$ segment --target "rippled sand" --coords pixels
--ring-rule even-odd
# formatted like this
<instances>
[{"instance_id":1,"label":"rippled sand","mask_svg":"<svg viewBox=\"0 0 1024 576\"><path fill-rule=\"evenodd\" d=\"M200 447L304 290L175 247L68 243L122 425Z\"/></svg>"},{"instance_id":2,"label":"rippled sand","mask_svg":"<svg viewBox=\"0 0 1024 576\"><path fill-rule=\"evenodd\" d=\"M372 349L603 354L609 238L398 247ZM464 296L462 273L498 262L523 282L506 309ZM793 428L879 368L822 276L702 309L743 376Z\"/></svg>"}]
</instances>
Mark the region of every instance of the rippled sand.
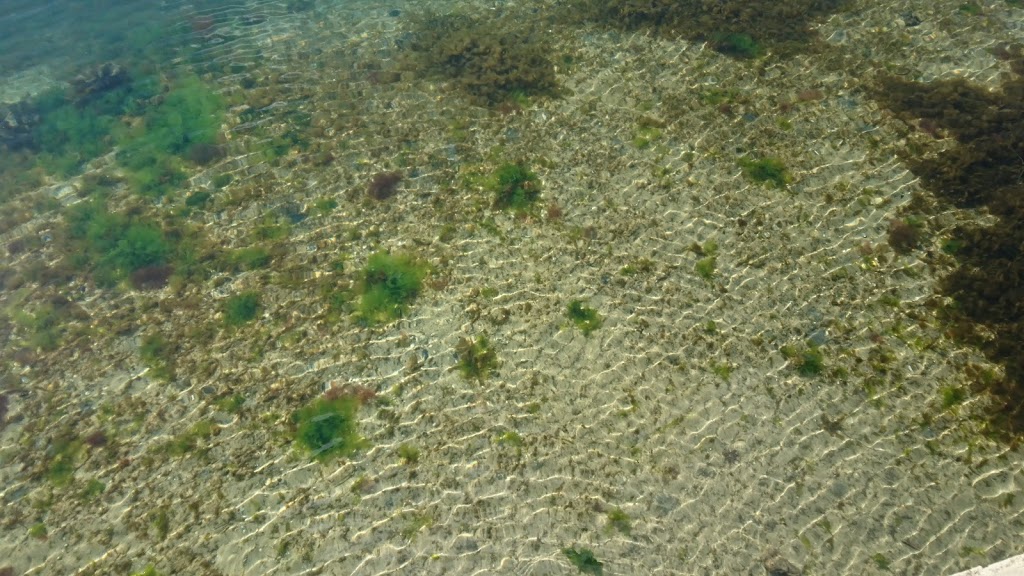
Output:
<instances>
[{"instance_id":1,"label":"rippled sand","mask_svg":"<svg viewBox=\"0 0 1024 576\"><path fill-rule=\"evenodd\" d=\"M335 161L324 167L296 160L273 167L242 153L192 180L201 188L218 169L236 175L224 193L253 187L253 199L204 215L210 236L229 248L268 211L332 196L340 205L331 215L298 222L274 271L246 273L191 295L205 303L243 289L263 289L267 310L256 329L183 348L176 384L150 382L137 357L138 336L109 334L100 350L63 360L66 372L42 380L24 371L25 396L11 399L12 422L1 431L4 508L0 554L21 574L126 574L152 563L164 574L573 574L562 548L591 548L608 574L760 574L779 557L810 574L942 574L1010 556L1024 545L1019 499L1022 453L983 438L975 422L983 397L944 412L939 389L966 383L965 365L987 365L978 353L951 343L926 301L945 270L886 247L886 228L919 187L896 154L906 146L906 129L864 96L859 87L871 71L899 61L924 80L964 76L993 87L1004 67L984 50L995 41L1021 39L1020 10L993 4L979 20L960 15L955 2L855 9L820 24L829 51L784 61L737 62L698 45L580 24L551 31L557 53L573 55L557 72L566 94L506 115L470 107L440 83L403 73L381 83L376 70L394 71L413 8L344 3L294 15L267 4L265 21L237 24L246 36L204 46L204 59L238 63L239 74L210 78L224 93L237 93L244 74L278 73L271 124L295 110L312 114ZM435 266L435 279L405 319L379 329L317 321L310 290L269 283L273 273L297 266L311 283L339 253L357 263L379 248L417 251ZM98 500L83 502L30 477L15 455L34 447L23 436L36 411L57 404L66 421L107 422L121 430L114 457L91 457L76 473L76 485L97 477L108 487ZM332 383L367 385L380 395L359 413L369 447L349 460L320 465L293 450L285 433L288 413ZM521 218L491 210L477 178L506 159L528 161L543 182L542 203L558 205L562 216ZM89 310L99 315L128 307L149 325L184 330L212 314L208 304L166 311L124 296ZM484 383L464 379L455 368L458 339L487 333L502 364ZM781 157L794 177L786 190L749 182L735 160L744 153ZM154 456L156 446L202 418L220 426L201 455ZM801 376L779 349L809 340L822 345L826 368L820 376ZM397 196L384 204L366 203L360 192L373 173L398 169L407 175ZM603 327L586 337L564 316L568 301L582 297L605 317ZM666 125L647 147L634 144L643 116ZM237 416L217 410L212 395L241 394L247 401ZM722 113L708 98L725 91L742 101L736 114ZM714 273L707 279L694 270L712 241L717 247ZM940 230L976 216L950 210L935 225ZM402 443L420 448L418 463L404 463L396 453ZM234 121L231 141L245 142L253 127ZM924 24L907 30L898 16L912 9ZM26 535L36 521L49 528L45 541ZM608 519L617 508L629 516L628 529ZM32 505L53 492L46 513Z\"/></svg>"}]
</instances>

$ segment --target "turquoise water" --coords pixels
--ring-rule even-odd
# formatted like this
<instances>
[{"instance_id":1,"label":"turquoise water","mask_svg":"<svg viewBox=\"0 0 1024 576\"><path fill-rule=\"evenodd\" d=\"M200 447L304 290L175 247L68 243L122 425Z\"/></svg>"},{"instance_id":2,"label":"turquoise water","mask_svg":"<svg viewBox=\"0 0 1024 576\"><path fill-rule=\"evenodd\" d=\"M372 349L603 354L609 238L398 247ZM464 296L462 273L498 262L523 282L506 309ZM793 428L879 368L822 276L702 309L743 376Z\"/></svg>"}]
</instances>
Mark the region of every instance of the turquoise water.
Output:
<instances>
[{"instance_id":1,"label":"turquoise water","mask_svg":"<svg viewBox=\"0 0 1024 576\"><path fill-rule=\"evenodd\" d=\"M1019 485L1024 481L1013 413L1015 357L992 353L1003 327L958 321L963 296L940 289L959 267L957 247L1001 213L945 200L916 162L958 149L955 128L906 113L873 90L884 72L922 83L963 78L970 85L1009 95L1019 72L1022 10L1013 3L795 4L782 23L760 21L759 4L613 12L616 4L293 2L7 4L0 22L1 200L0 383L0 574L949 574L1014 555L1024 542Z\"/></svg>"}]
</instances>

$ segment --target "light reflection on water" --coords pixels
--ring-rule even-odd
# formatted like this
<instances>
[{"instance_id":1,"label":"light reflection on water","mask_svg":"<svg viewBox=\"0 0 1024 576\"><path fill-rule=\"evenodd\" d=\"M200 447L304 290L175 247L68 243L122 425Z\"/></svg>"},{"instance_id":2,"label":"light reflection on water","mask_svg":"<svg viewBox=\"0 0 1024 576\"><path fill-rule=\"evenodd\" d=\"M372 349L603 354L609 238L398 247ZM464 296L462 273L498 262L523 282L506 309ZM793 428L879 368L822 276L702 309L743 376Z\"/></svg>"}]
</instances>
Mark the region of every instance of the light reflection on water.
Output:
<instances>
[{"instance_id":1,"label":"light reflection on water","mask_svg":"<svg viewBox=\"0 0 1024 576\"><path fill-rule=\"evenodd\" d=\"M9 374L2 383L8 420L0 434L7 532L0 549L15 573L140 572L149 564L165 574L396 573L563 573L576 550L591 549L608 573L744 573L773 567L783 573L945 573L1005 557L1020 547L1020 454L983 437L971 415L982 399L944 407L940 389L960 385L963 365L985 365L977 352L955 346L919 304L930 295L935 273L914 255L896 256L885 249L885 224L907 200L917 181L899 161L900 129L863 99L840 67L850 52L760 64L730 60L696 43L611 31L586 22L551 35L558 62L559 97L523 97L505 107L472 105L437 78L423 78L404 49L418 7L343 3L167 4L144 8L116 3L15 6L0 22L0 75L9 79L2 94L36 93L108 61L144 62L171 95L181 79L196 79L222 102L222 123L201 161L188 154L201 139L196 127L171 161L182 176L161 197L132 195L132 170L115 154L65 178L39 177L40 191L11 194L3 298ZM187 237L199 254L196 275L172 277L161 291L136 290L115 266L110 285L56 265L62 211L98 189L118 208L150 218L168 238ZM291 413L325 389L336 381L364 394L358 429L369 445L351 458L320 465L291 447ZM401 321L370 327L353 316L361 263L378 250L415 253L433 268L425 287ZM496 209L486 190L503 162L527 162L540 179L542 209L517 213ZM881 52L900 34L885 27L887 9L873 8L829 20L822 36L870 42ZM466 379L458 368L460 342L486 334L501 362L487 379ZM785 157L793 181L777 188L750 181L733 157L747 153ZM222 302L243 292L260 295L254 321L224 322ZM577 298L602 313L602 326L587 336L576 330L564 311ZM922 58L922 69L961 55L953 34ZM377 175L402 174L396 193L377 199L367 190ZM127 148L125 131L153 117L123 113L111 139ZM794 365L820 347L825 368L803 374ZM813 89L821 93L781 114L778 101ZM989 78L995 62L973 74ZM150 94L149 111L165 100Z\"/></svg>"}]
</instances>

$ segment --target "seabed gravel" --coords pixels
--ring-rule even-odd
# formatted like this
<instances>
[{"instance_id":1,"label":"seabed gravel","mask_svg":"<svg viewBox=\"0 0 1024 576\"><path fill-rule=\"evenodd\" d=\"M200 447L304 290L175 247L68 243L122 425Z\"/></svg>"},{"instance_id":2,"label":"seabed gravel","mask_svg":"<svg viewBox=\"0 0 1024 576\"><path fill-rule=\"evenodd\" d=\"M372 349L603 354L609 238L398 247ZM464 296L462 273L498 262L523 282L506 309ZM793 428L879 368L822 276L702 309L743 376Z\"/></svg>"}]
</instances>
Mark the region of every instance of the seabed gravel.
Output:
<instances>
[{"instance_id":1,"label":"seabed gravel","mask_svg":"<svg viewBox=\"0 0 1024 576\"><path fill-rule=\"evenodd\" d=\"M272 267L183 288L172 307L150 293L109 294L82 304L93 317L174 335L180 346L174 383L151 381L137 355L139 331L102 333L92 348L19 373L26 395L12 400L9 424L0 433L0 476L4 499L0 556L25 574L108 574L153 564L164 574L566 574L574 571L561 549L592 548L607 574L760 574L767 560L780 555L809 574L943 574L1009 556L1022 548L1024 521L1013 495L1023 481L1021 452L985 439L978 430L983 397L943 411L940 389L966 383L965 366L988 366L981 354L950 342L928 301L945 269L887 248L886 226L921 188L897 155L915 136L862 94L862 81L874 69L900 68L920 80L960 77L995 87L1003 66L984 50L998 40L1020 40L1019 10L991 2L977 19L958 13L956 1L858 7L819 24L827 51L785 60L732 61L702 45L583 23L551 30L555 53L573 56L557 70L564 94L504 115L470 106L440 80L422 79L399 67L400 41L419 3L391 17L384 8L350 2L268 19L231 44L210 46L208 58L237 61L250 73L276 75L265 131L294 111L309 114L334 162L317 167L296 151L275 166L243 152L190 182L201 189L218 170L236 178L220 192L239 199L199 216L214 243L237 248L268 213L333 197L336 210L295 224ZM430 282L404 319L382 326L325 322L315 286L339 255L354 267L380 249L415 252L434 266ZM361 408L359 426L370 447L347 459L321 465L293 449L286 433L289 413L333 384L370 387L379 397ZM21 462L46 448L31 442L32 421L43 413L54 426L117 429L116 442L81 463L69 488L34 480ZM524 217L493 209L481 183L502 161L526 161L542 180L541 210ZM254 327L232 333L219 328L215 302L252 288L262 293L263 315ZM458 341L486 334L502 364L483 382L465 379L456 368ZM793 177L784 189L749 181L736 160L744 154L781 158ZM216 429L196 453L171 458L159 446L203 420ZM826 366L820 375L801 376L781 348L818 343ZM373 174L387 169L406 175L395 198L372 203L362 193ZM603 316L602 327L585 337L565 316L567 304L581 298ZM242 151L258 132L233 114L227 132ZM944 231L980 215L951 210L933 217L930 229ZM665 124L647 145L636 145L642 117ZM694 267L709 243L716 245L714 272L705 278ZM216 399L236 394L246 399L237 415L218 409ZM95 500L74 496L92 478L107 486ZM240 90L237 77L205 78L227 94ZM711 102L719 94L734 94L736 113L725 113ZM613 508L629 516L628 532L608 520ZM403 443L420 449L415 464L398 457ZM924 24L907 30L898 18L912 10ZM45 540L27 534L36 522L46 523ZM19 232L46 230L45 215ZM556 204L562 215L548 219L546 205ZM506 6L528 14L529 2Z\"/></svg>"}]
</instances>

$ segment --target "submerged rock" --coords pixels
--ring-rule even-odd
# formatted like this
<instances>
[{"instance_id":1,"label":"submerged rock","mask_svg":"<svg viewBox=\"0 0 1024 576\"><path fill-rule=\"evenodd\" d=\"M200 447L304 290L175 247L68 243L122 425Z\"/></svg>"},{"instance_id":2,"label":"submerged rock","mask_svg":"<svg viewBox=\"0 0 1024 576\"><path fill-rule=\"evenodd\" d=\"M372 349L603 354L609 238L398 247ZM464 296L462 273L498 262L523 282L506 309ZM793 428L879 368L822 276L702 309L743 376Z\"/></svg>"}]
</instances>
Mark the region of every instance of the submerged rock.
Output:
<instances>
[{"instance_id":1,"label":"submerged rock","mask_svg":"<svg viewBox=\"0 0 1024 576\"><path fill-rule=\"evenodd\" d=\"M5 105L0 105L0 148L15 149L30 147L33 142L33 131L40 119L38 111L28 103L22 101L13 104Z\"/></svg>"},{"instance_id":2,"label":"submerged rock","mask_svg":"<svg viewBox=\"0 0 1024 576\"><path fill-rule=\"evenodd\" d=\"M801 576L802 570L794 564L782 556L779 552L772 550L765 554L762 560L762 565L770 576Z\"/></svg>"},{"instance_id":3,"label":"submerged rock","mask_svg":"<svg viewBox=\"0 0 1024 576\"><path fill-rule=\"evenodd\" d=\"M117 88L129 82L130 78L127 69L113 62L106 62L75 77L70 83L73 91L73 100L82 101Z\"/></svg>"}]
</instances>

